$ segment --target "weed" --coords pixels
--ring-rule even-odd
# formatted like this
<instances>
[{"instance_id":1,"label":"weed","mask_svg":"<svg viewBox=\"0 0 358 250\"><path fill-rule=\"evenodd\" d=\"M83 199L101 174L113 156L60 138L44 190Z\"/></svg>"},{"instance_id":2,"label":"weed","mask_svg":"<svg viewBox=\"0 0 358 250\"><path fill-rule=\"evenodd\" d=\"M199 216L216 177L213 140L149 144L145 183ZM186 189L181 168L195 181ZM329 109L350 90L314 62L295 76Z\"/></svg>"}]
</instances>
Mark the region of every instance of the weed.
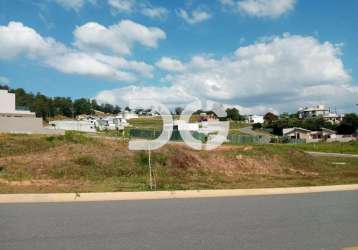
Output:
<instances>
[{"instance_id":1,"label":"weed","mask_svg":"<svg viewBox=\"0 0 358 250\"><path fill-rule=\"evenodd\" d=\"M96 141L94 139L89 137L85 134L80 132L72 131L66 131L64 138L66 142L74 143L79 144L83 144L92 143Z\"/></svg>"},{"instance_id":2,"label":"weed","mask_svg":"<svg viewBox=\"0 0 358 250\"><path fill-rule=\"evenodd\" d=\"M96 161L94 157L90 155L82 155L77 157L72 161L75 163L82 166L92 166L96 164Z\"/></svg>"}]
</instances>

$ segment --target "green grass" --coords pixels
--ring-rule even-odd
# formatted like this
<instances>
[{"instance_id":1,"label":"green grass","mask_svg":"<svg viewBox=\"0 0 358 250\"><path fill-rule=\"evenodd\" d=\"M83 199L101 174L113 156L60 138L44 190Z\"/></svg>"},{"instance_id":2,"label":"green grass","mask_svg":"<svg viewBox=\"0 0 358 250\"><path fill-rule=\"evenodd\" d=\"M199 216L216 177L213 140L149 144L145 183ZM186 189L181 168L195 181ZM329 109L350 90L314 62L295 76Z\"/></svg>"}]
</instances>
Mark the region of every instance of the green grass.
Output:
<instances>
[{"instance_id":1,"label":"green grass","mask_svg":"<svg viewBox=\"0 0 358 250\"><path fill-rule=\"evenodd\" d=\"M161 129L163 125L162 119L159 117L151 117L149 118L143 118L131 119L128 121L133 127L138 128L159 128Z\"/></svg>"},{"instance_id":2,"label":"green grass","mask_svg":"<svg viewBox=\"0 0 358 250\"><path fill-rule=\"evenodd\" d=\"M56 137L36 136L28 135L22 134L24 135L8 134L0 134L0 157L2 157L14 155L18 155L34 153L38 152L45 151L59 144L63 141L64 137Z\"/></svg>"},{"instance_id":3,"label":"green grass","mask_svg":"<svg viewBox=\"0 0 358 250\"><path fill-rule=\"evenodd\" d=\"M238 129L248 127L251 125L246 123L234 121L230 121L230 129Z\"/></svg>"}]
</instances>

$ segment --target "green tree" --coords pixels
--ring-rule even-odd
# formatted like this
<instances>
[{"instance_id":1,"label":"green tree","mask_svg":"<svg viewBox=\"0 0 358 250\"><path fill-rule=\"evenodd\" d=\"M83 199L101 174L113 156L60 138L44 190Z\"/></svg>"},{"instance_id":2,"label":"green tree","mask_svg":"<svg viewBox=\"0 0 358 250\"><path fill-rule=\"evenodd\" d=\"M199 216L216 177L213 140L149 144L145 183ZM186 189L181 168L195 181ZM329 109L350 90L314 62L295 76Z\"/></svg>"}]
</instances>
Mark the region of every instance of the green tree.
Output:
<instances>
[{"instance_id":1,"label":"green tree","mask_svg":"<svg viewBox=\"0 0 358 250\"><path fill-rule=\"evenodd\" d=\"M226 109L227 117L227 118L234 121L238 121L242 120L242 118L240 114L238 109L234 108L228 108Z\"/></svg>"},{"instance_id":2,"label":"green tree","mask_svg":"<svg viewBox=\"0 0 358 250\"><path fill-rule=\"evenodd\" d=\"M353 113L350 113L345 115L342 122L337 126L336 130L338 133L339 134L355 134L358 129L358 118L357 114Z\"/></svg>"},{"instance_id":3,"label":"green tree","mask_svg":"<svg viewBox=\"0 0 358 250\"><path fill-rule=\"evenodd\" d=\"M54 115L60 115L68 117L72 117L73 115L73 104L71 98L67 97L54 97L53 102L52 101L54 108Z\"/></svg>"},{"instance_id":4,"label":"green tree","mask_svg":"<svg viewBox=\"0 0 358 250\"><path fill-rule=\"evenodd\" d=\"M50 115L50 107L51 109L50 101L47 97L39 93L37 93L37 94L35 97L31 107L29 108L34 112L35 112L37 117L42 117L45 121Z\"/></svg>"},{"instance_id":5,"label":"green tree","mask_svg":"<svg viewBox=\"0 0 358 250\"><path fill-rule=\"evenodd\" d=\"M92 108L90 100L84 98L80 98L75 100L73 106L74 110L74 114L77 115L85 114L88 115L92 113Z\"/></svg>"},{"instance_id":6,"label":"green tree","mask_svg":"<svg viewBox=\"0 0 358 250\"><path fill-rule=\"evenodd\" d=\"M175 110L175 114L177 115L181 115L181 113L182 113L184 109L181 107L176 107Z\"/></svg>"}]
</instances>

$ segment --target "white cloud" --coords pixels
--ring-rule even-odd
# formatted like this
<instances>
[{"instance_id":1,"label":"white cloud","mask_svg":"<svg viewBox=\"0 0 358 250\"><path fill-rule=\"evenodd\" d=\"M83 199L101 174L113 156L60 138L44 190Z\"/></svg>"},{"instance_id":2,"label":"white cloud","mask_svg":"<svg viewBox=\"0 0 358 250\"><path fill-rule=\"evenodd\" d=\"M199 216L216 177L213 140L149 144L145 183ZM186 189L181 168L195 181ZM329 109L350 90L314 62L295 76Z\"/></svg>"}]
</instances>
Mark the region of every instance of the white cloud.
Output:
<instances>
[{"instance_id":1,"label":"white cloud","mask_svg":"<svg viewBox=\"0 0 358 250\"><path fill-rule=\"evenodd\" d=\"M243 14L251 16L258 17L277 18L294 9L297 0L242 0L238 1L230 0L220 0L221 4L230 8L233 8Z\"/></svg>"},{"instance_id":2,"label":"white cloud","mask_svg":"<svg viewBox=\"0 0 358 250\"><path fill-rule=\"evenodd\" d=\"M129 61L122 57L112 56L108 56L105 51L90 50L87 46L85 50L68 47L52 38L43 37L33 29L18 22L11 22L6 26L0 26L0 59L9 60L21 56L38 60L45 65L67 74L76 74L97 77L119 81L135 81L139 76L149 78L153 77L153 72L154 67L143 62L137 61ZM136 23L127 21L132 28L129 32L125 33L126 29L122 30L122 36L129 43L143 39L140 43L152 47L156 47L156 41L149 35L144 32L155 28L148 29ZM143 33L137 36L136 33L141 31ZM107 44L103 44L103 48L106 49Z\"/></svg>"},{"instance_id":3,"label":"white cloud","mask_svg":"<svg viewBox=\"0 0 358 250\"><path fill-rule=\"evenodd\" d=\"M144 77L151 78L153 77L153 73L154 67L150 65L140 61L129 61L121 57L117 57L105 55L100 53L98 53L91 56L95 58L95 59L99 61L110 65L115 68L119 68L131 71L138 73Z\"/></svg>"},{"instance_id":4,"label":"white cloud","mask_svg":"<svg viewBox=\"0 0 358 250\"><path fill-rule=\"evenodd\" d=\"M129 20L123 20L116 24L108 27L106 27L94 22L90 22L76 28L74 32L75 40L75 45L82 50L110 50L118 54L131 54L131 49L134 43L138 43L144 46L152 48L157 47L158 41L166 38L166 35L164 31L155 27L147 27Z\"/></svg>"},{"instance_id":5,"label":"white cloud","mask_svg":"<svg viewBox=\"0 0 358 250\"><path fill-rule=\"evenodd\" d=\"M33 58L59 53L66 51L65 46L57 42L51 38L45 38L40 35L33 29L29 27L25 26L19 22L9 22L7 26L0 26L0 59L10 59L16 57L20 55L26 55L29 57Z\"/></svg>"},{"instance_id":6,"label":"white cloud","mask_svg":"<svg viewBox=\"0 0 358 250\"><path fill-rule=\"evenodd\" d=\"M127 14L140 13L150 18L157 19L165 19L170 11L165 8L160 6L152 6L149 2L145 1L127 0L108 0L108 4L109 4L112 10L112 14L123 13Z\"/></svg>"},{"instance_id":7,"label":"white cloud","mask_svg":"<svg viewBox=\"0 0 358 250\"><path fill-rule=\"evenodd\" d=\"M236 2L233 0L219 0L220 3L225 6L230 6L231 7L236 5Z\"/></svg>"},{"instance_id":8,"label":"white cloud","mask_svg":"<svg viewBox=\"0 0 358 250\"><path fill-rule=\"evenodd\" d=\"M174 71L172 72L179 71L183 71L185 68L181 61L168 57L162 57L157 63L156 61L156 66L161 69L168 71Z\"/></svg>"},{"instance_id":9,"label":"white cloud","mask_svg":"<svg viewBox=\"0 0 358 250\"><path fill-rule=\"evenodd\" d=\"M148 17L153 18L163 19L166 18L169 12L166 8L162 7L144 7L141 11L142 14Z\"/></svg>"},{"instance_id":10,"label":"white cloud","mask_svg":"<svg viewBox=\"0 0 358 250\"><path fill-rule=\"evenodd\" d=\"M0 84L4 85L8 85L10 82L10 81L7 77L1 76L0 77Z\"/></svg>"},{"instance_id":11,"label":"white cloud","mask_svg":"<svg viewBox=\"0 0 358 250\"><path fill-rule=\"evenodd\" d=\"M64 8L68 10L72 9L73 10L78 11L83 7L85 3L92 3L92 4L96 3L96 0L51 0L58 4L62 6Z\"/></svg>"},{"instance_id":12,"label":"white cloud","mask_svg":"<svg viewBox=\"0 0 358 250\"><path fill-rule=\"evenodd\" d=\"M190 95L183 89L177 86L167 87L141 86L136 86L133 85L129 86L112 90L108 90L102 91L96 96L96 100L102 103L106 103L117 104L122 106L126 106L131 100L138 99L151 100L160 102L171 107L196 100L196 98Z\"/></svg>"},{"instance_id":13,"label":"white cloud","mask_svg":"<svg viewBox=\"0 0 358 250\"><path fill-rule=\"evenodd\" d=\"M180 9L178 12L178 16L180 17L188 23L190 24L194 24L202 22L207 20L211 18L211 14L208 12L204 10L198 9L196 9L190 12L183 9Z\"/></svg>"},{"instance_id":14,"label":"white cloud","mask_svg":"<svg viewBox=\"0 0 358 250\"><path fill-rule=\"evenodd\" d=\"M185 63L169 58L157 62L157 66L171 72L170 77L164 78L172 86L163 88L157 87L153 89L159 93L155 98L168 100L177 98L179 89L188 96L182 102L197 98L216 101L229 105L239 105L243 111L264 113L264 111L292 111L301 106L320 103L344 109L356 101L356 97L358 93L358 86L352 84L350 74L344 67L341 57L341 48L329 42L320 42L315 37L284 34L284 35L265 39L251 45L238 48L232 55L220 58L215 58L208 56L195 56L189 61ZM122 97L116 94L123 92L119 89L113 92L106 92L107 94L111 93L116 101L123 101ZM173 65L181 65L182 71L171 70L177 68ZM133 92L126 92L130 96Z\"/></svg>"},{"instance_id":15,"label":"white cloud","mask_svg":"<svg viewBox=\"0 0 358 250\"><path fill-rule=\"evenodd\" d=\"M117 12L122 13L130 13L134 10L136 2L134 1L136 0L108 0L108 4Z\"/></svg>"},{"instance_id":16,"label":"white cloud","mask_svg":"<svg viewBox=\"0 0 358 250\"><path fill-rule=\"evenodd\" d=\"M46 64L64 73L71 74L75 74L92 76L99 77L107 79L112 79L122 81L131 81L135 79L132 75L126 72L119 70L111 65L101 61L92 56L85 53L79 52L71 52L56 56L46 59Z\"/></svg>"}]
</instances>

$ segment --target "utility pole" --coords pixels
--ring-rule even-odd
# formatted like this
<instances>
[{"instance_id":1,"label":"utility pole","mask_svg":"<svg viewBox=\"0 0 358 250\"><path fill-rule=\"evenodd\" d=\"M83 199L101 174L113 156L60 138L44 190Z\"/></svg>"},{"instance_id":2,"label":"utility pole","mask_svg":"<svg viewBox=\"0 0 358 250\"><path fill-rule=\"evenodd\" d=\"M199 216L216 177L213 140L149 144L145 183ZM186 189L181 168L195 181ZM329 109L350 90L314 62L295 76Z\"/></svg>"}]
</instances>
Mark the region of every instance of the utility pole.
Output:
<instances>
[{"instance_id":1,"label":"utility pole","mask_svg":"<svg viewBox=\"0 0 358 250\"><path fill-rule=\"evenodd\" d=\"M152 172L151 159L151 149L149 144L148 149L148 157L149 173L149 179L150 177L149 181L150 189L153 190L153 176Z\"/></svg>"}]
</instances>

